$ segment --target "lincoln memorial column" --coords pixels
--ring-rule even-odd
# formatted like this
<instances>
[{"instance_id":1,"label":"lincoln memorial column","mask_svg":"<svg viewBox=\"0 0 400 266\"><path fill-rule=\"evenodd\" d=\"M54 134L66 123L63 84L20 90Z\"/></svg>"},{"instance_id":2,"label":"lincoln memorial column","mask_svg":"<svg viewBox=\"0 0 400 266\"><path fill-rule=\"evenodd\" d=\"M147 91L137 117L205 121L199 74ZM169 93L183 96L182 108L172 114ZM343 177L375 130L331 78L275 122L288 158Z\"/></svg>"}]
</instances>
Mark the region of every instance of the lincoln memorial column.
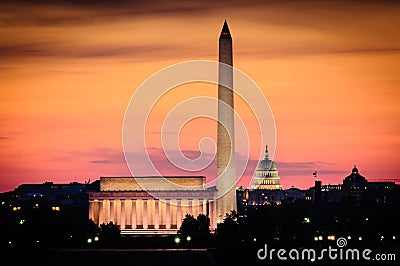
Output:
<instances>
[{"instance_id":1,"label":"lincoln memorial column","mask_svg":"<svg viewBox=\"0 0 400 266\"><path fill-rule=\"evenodd\" d=\"M213 200L209 202L210 216L209 215L210 221L210 225L212 229L215 229L216 227L216 202L217 201Z\"/></svg>"},{"instance_id":2,"label":"lincoln memorial column","mask_svg":"<svg viewBox=\"0 0 400 266\"><path fill-rule=\"evenodd\" d=\"M181 201L179 198L177 201L177 216L176 214L177 220L177 228L179 229L181 225L182 221L182 208Z\"/></svg>"},{"instance_id":3,"label":"lincoln memorial column","mask_svg":"<svg viewBox=\"0 0 400 266\"><path fill-rule=\"evenodd\" d=\"M137 201L136 207L137 211L136 216L137 221L137 225L139 226L141 226L137 228L143 229L143 201L144 200L140 199L138 200Z\"/></svg>"},{"instance_id":4,"label":"lincoln memorial column","mask_svg":"<svg viewBox=\"0 0 400 266\"><path fill-rule=\"evenodd\" d=\"M198 206L198 214L204 214L203 205L203 200L199 200L198 204L197 208Z\"/></svg>"},{"instance_id":5,"label":"lincoln memorial column","mask_svg":"<svg viewBox=\"0 0 400 266\"><path fill-rule=\"evenodd\" d=\"M158 200L159 204L159 228L165 228L166 222L166 202L163 200ZM160 226L163 225L163 227Z\"/></svg>"},{"instance_id":6,"label":"lincoln memorial column","mask_svg":"<svg viewBox=\"0 0 400 266\"><path fill-rule=\"evenodd\" d=\"M120 202L121 200L121 206L120 219L121 217L120 222L121 230L124 229L125 229L126 221L126 214L125 199L121 199Z\"/></svg>"},{"instance_id":7,"label":"lincoln memorial column","mask_svg":"<svg viewBox=\"0 0 400 266\"><path fill-rule=\"evenodd\" d=\"M115 223L115 201L114 199L110 199L110 210L109 221Z\"/></svg>"},{"instance_id":8,"label":"lincoln memorial column","mask_svg":"<svg viewBox=\"0 0 400 266\"><path fill-rule=\"evenodd\" d=\"M192 202L191 207L192 205L191 209L191 213L195 219L196 217L197 219L198 213L199 215L198 209L198 205L199 203L197 199L193 199Z\"/></svg>"},{"instance_id":9,"label":"lincoln memorial column","mask_svg":"<svg viewBox=\"0 0 400 266\"><path fill-rule=\"evenodd\" d=\"M148 223L148 228L154 228L154 203L154 199L150 199L146 202L148 203L147 206ZM153 227L150 227L151 224Z\"/></svg>"},{"instance_id":10,"label":"lincoln memorial column","mask_svg":"<svg viewBox=\"0 0 400 266\"><path fill-rule=\"evenodd\" d=\"M182 199L180 202L179 206L180 208L180 215L181 219L180 220L182 221L187 213L188 206L187 205L187 201L186 199ZM178 228L179 230L179 227Z\"/></svg>"},{"instance_id":11,"label":"lincoln memorial column","mask_svg":"<svg viewBox=\"0 0 400 266\"><path fill-rule=\"evenodd\" d=\"M171 222L171 229L172 227L172 226L176 226L177 224L177 208L176 201L175 199L171 199L170 204L170 208L171 208L170 212Z\"/></svg>"},{"instance_id":12,"label":"lincoln memorial column","mask_svg":"<svg viewBox=\"0 0 400 266\"><path fill-rule=\"evenodd\" d=\"M154 199L154 227L155 229L159 229L159 201L158 199Z\"/></svg>"},{"instance_id":13,"label":"lincoln memorial column","mask_svg":"<svg viewBox=\"0 0 400 266\"><path fill-rule=\"evenodd\" d=\"M93 200L89 200L89 219L94 220L92 221L96 220L94 218L94 202Z\"/></svg>"},{"instance_id":14,"label":"lincoln memorial column","mask_svg":"<svg viewBox=\"0 0 400 266\"><path fill-rule=\"evenodd\" d=\"M101 225L104 221L104 210L103 208L104 200L100 200L98 201L99 207L99 223L97 224Z\"/></svg>"},{"instance_id":15,"label":"lincoln memorial column","mask_svg":"<svg viewBox=\"0 0 400 266\"><path fill-rule=\"evenodd\" d=\"M109 221L109 216L110 218L109 211L109 200L103 200L103 216L104 214L103 219L103 221L106 225Z\"/></svg>"},{"instance_id":16,"label":"lincoln memorial column","mask_svg":"<svg viewBox=\"0 0 400 266\"><path fill-rule=\"evenodd\" d=\"M132 199L132 229L136 229L137 225L136 210L136 200L134 199Z\"/></svg>"},{"instance_id":17,"label":"lincoln memorial column","mask_svg":"<svg viewBox=\"0 0 400 266\"><path fill-rule=\"evenodd\" d=\"M171 208L170 204L170 200L165 200L166 210L165 209L166 215L165 217L166 229L171 229L171 215L170 206Z\"/></svg>"},{"instance_id":18,"label":"lincoln memorial column","mask_svg":"<svg viewBox=\"0 0 400 266\"><path fill-rule=\"evenodd\" d=\"M187 213L193 215L195 215L193 211L192 204L193 201L190 199L188 199L187 203L188 201ZM196 219L196 216L195 217Z\"/></svg>"},{"instance_id":19,"label":"lincoln memorial column","mask_svg":"<svg viewBox=\"0 0 400 266\"><path fill-rule=\"evenodd\" d=\"M114 206L115 212L115 222L113 223L120 225L121 221L120 222L121 218L121 210L120 212L121 208L121 202L118 198L117 200L116 198Z\"/></svg>"},{"instance_id":20,"label":"lincoln memorial column","mask_svg":"<svg viewBox=\"0 0 400 266\"><path fill-rule=\"evenodd\" d=\"M126 223L125 228L127 229L131 229L132 227L132 201L131 199L127 199L126 202L126 216L125 214L126 218Z\"/></svg>"},{"instance_id":21,"label":"lincoln memorial column","mask_svg":"<svg viewBox=\"0 0 400 266\"><path fill-rule=\"evenodd\" d=\"M143 229L148 229L148 212L147 203L147 199L145 199L141 202L143 202Z\"/></svg>"}]
</instances>

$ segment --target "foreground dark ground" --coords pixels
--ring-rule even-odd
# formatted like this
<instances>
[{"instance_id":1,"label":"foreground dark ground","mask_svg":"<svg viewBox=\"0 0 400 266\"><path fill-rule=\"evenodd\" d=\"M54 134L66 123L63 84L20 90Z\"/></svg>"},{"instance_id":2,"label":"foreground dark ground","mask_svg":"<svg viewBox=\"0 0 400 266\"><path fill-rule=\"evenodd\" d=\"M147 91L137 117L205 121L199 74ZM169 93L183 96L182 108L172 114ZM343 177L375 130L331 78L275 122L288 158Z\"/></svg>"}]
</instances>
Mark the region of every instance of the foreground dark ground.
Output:
<instances>
[{"instance_id":1,"label":"foreground dark ground","mask_svg":"<svg viewBox=\"0 0 400 266\"><path fill-rule=\"evenodd\" d=\"M239 215L230 215L217 229L217 233L211 234L207 241L200 242L194 235L190 244L182 234L182 240L177 246L174 240L175 235L167 236L107 238L100 233L98 242L87 243L90 230L87 221L87 210L83 208L75 208L61 212L56 212L34 209L28 212L2 210L0 222L0 253L3 261L10 261L9 265L97 265L201 265L331 265L335 264L350 265L398 265L400 258L400 228L400 214L398 205L366 205L356 206L349 204L340 204L316 206L303 201L283 203L279 206L247 206L239 209ZM269 249L318 249L332 247L337 248L335 240L327 240L330 235L347 238L347 248L371 249L375 253L396 254L396 260L389 261L363 260L355 261L335 260L315 261L303 260L297 261L289 260L285 261L264 259L260 261L257 257L257 251L267 243ZM323 240L314 240L320 236Z\"/></svg>"},{"instance_id":2,"label":"foreground dark ground","mask_svg":"<svg viewBox=\"0 0 400 266\"><path fill-rule=\"evenodd\" d=\"M292 260L285 261L273 260L258 260L256 256L256 249L251 252L248 250L232 250L228 255L224 254L221 258L219 253L214 249L129 249L108 249L104 248L100 249L90 249L82 248L80 249L59 249L37 250L14 250L3 255L2 258L9 261L9 265L25 265L78 266L97 265L95 266L124 265L144 265L148 266L163 265L172 265L176 266L185 265L195 266L199 265L208 265L212 266L219 265L225 266L226 265L332 265L336 264L345 265L398 265L398 261L369 261L361 260L357 261L351 260L346 261L342 260L309 261L305 260L294 261ZM391 251L399 254L400 247L391 247Z\"/></svg>"}]
</instances>

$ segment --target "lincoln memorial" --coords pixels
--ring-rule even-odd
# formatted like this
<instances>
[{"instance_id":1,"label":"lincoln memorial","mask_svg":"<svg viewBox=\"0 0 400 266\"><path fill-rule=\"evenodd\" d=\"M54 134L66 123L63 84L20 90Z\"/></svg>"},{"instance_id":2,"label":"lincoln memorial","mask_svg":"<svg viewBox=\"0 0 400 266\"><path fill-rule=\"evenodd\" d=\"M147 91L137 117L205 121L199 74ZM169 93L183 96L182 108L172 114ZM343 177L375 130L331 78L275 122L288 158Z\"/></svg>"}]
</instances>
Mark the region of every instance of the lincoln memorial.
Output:
<instances>
[{"instance_id":1,"label":"lincoln memorial","mask_svg":"<svg viewBox=\"0 0 400 266\"><path fill-rule=\"evenodd\" d=\"M100 177L100 191L92 192L89 193L89 218L99 225L103 223L108 223L111 221L120 226L121 234L176 234L186 214L190 214L196 217L199 214L206 214L210 219L210 229L216 229L216 207L215 200L216 192L215 187L211 188L204 188L205 176L170 176L166 177L154 176L149 177ZM146 187L145 191L142 187Z\"/></svg>"}]
</instances>

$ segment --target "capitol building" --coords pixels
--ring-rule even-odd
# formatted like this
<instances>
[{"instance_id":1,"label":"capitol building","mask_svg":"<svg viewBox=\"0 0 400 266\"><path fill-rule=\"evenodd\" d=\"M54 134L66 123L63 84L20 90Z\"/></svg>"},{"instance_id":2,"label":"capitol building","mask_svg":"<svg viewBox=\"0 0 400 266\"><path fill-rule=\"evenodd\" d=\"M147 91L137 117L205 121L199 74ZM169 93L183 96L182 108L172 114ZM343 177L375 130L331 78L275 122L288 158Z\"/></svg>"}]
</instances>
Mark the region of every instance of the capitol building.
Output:
<instances>
[{"instance_id":1,"label":"capitol building","mask_svg":"<svg viewBox=\"0 0 400 266\"><path fill-rule=\"evenodd\" d=\"M255 172L250 188L252 190L256 189L265 190L281 190L282 188L280 183L280 179L276 165L269 157L268 146L266 146L265 154L264 159L260 161Z\"/></svg>"}]
</instances>

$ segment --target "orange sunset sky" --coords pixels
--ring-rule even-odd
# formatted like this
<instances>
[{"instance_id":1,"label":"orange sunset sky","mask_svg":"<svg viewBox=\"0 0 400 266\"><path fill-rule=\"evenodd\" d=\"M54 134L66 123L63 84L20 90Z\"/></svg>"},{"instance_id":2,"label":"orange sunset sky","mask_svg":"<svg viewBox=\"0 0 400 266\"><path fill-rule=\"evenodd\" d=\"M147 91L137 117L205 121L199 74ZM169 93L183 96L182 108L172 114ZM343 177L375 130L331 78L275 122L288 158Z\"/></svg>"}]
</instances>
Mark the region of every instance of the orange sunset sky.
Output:
<instances>
[{"instance_id":1,"label":"orange sunset sky","mask_svg":"<svg viewBox=\"0 0 400 266\"><path fill-rule=\"evenodd\" d=\"M218 39L224 20L228 21L233 40L234 65L252 78L262 90L271 107L276 122L276 147L275 158L283 187L307 188L313 185L313 172L317 171L322 183L340 184L356 163L361 174L370 180L384 178L399 178L400 110L400 3L396 1L305 1L103 1L1 1L0 9L0 192L12 190L22 183L93 181L104 175L130 175L124 159L122 144L122 126L125 110L133 93L150 75L167 66L189 60L218 60ZM184 135L197 134L195 139L200 136L215 135L215 124L204 122L200 126L182 128L182 149L196 154L199 143ZM153 150L157 151L157 129L148 133L149 141L154 140ZM159 108L165 112L171 107L167 98Z\"/></svg>"}]
</instances>

